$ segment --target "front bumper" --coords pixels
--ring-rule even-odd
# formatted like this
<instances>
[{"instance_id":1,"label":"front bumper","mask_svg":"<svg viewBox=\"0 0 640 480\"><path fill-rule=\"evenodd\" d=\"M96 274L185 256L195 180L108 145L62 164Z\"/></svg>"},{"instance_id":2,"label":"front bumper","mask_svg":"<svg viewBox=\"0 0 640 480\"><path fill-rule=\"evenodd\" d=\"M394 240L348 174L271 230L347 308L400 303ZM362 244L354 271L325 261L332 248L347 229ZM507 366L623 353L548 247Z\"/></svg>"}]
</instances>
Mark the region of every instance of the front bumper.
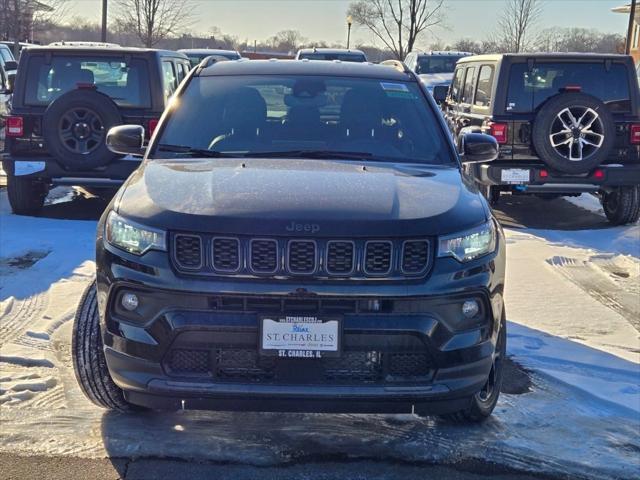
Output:
<instances>
[{"instance_id":1,"label":"front bumper","mask_svg":"<svg viewBox=\"0 0 640 480\"><path fill-rule=\"evenodd\" d=\"M481 389L490 371L497 330L501 318L504 271L504 238L500 236L497 252L463 266L452 259L438 259L428 278L421 283L349 284L270 282L234 282L176 276L165 253L152 251L138 258L98 242L98 295L107 363L111 375L131 403L162 409L194 409L341 412L398 412L441 413L465 408L470 396ZM274 310L309 315L339 315L342 320L342 356L317 360L263 357L258 354L260 315ZM477 298L482 306L482 315L458 329L452 310L466 298ZM139 313L128 313L118 306L123 291L133 291L140 297ZM372 297L381 300L381 311L369 311L364 307Z\"/></svg>"},{"instance_id":2,"label":"front bumper","mask_svg":"<svg viewBox=\"0 0 640 480\"><path fill-rule=\"evenodd\" d=\"M484 185L496 185L513 187L518 190L534 193L569 193L592 192L610 187L640 185L640 165L602 165L587 174L571 175L555 172L541 163L515 162L505 162L500 161L484 164L477 164L473 166L473 175L478 182ZM530 181L516 182L503 181L503 170L520 169L529 170Z\"/></svg>"}]
</instances>

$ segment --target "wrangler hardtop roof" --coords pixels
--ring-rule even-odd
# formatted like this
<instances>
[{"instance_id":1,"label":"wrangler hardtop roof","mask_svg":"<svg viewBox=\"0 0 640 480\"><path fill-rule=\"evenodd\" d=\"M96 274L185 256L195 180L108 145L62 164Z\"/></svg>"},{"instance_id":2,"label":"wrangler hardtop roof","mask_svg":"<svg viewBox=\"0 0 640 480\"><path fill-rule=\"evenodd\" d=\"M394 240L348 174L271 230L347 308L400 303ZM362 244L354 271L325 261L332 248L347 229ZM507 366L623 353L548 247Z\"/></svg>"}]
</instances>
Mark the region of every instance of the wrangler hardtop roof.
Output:
<instances>
[{"instance_id":1,"label":"wrangler hardtop roof","mask_svg":"<svg viewBox=\"0 0 640 480\"><path fill-rule=\"evenodd\" d=\"M108 55L113 54L123 55L130 54L141 54L156 53L163 56L170 56L188 59L184 54L174 51L149 48L129 47L98 45L94 46L66 45L50 45L42 46L38 45L36 46L30 46L23 52L29 52L29 54L46 52L59 53L84 53L88 52Z\"/></svg>"},{"instance_id":2,"label":"wrangler hardtop roof","mask_svg":"<svg viewBox=\"0 0 640 480\"><path fill-rule=\"evenodd\" d=\"M593 53L571 52L544 52L542 53L521 53L491 54L477 55L460 59L458 63L478 62L489 61L498 61L512 59L527 59L562 60L608 60L624 61L631 60L630 55L607 53Z\"/></svg>"},{"instance_id":3,"label":"wrangler hardtop roof","mask_svg":"<svg viewBox=\"0 0 640 480\"><path fill-rule=\"evenodd\" d=\"M349 49L321 47L313 47L309 48L303 48L298 51L298 53L316 53L339 54L347 54L364 55L364 51L357 49Z\"/></svg>"},{"instance_id":4,"label":"wrangler hardtop roof","mask_svg":"<svg viewBox=\"0 0 640 480\"><path fill-rule=\"evenodd\" d=\"M368 63L341 62L336 60L330 61L318 61L312 60L304 61L280 60L273 59L269 60L240 60L232 62L220 62L205 68L196 74L203 76L214 76L225 75L229 76L240 75L301 75L357 77L406 82L411 81L416 81L414 76L409 72L404 72L390 66Z\"/></svg>"}]
</instances>

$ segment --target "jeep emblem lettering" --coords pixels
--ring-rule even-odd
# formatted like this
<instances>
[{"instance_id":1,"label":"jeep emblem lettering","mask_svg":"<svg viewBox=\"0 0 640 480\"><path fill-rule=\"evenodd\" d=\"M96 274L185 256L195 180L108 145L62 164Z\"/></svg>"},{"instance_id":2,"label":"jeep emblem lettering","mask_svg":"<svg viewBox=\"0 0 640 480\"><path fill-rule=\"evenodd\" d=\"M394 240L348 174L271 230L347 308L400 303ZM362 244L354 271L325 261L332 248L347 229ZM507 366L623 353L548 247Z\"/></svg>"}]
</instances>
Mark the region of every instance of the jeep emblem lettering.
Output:
<instances>
[{"instance_id":1,"label":"jeep emblem lettering","mask_svg":"<svg viewBox=\"0 0 640 480\"><path fill-rule=\"evenodd\" d=\"M299 232L312 233L316 233L320 231L320 227L318 224L310 223L300 223L292 222L286 226L286 230L290 232Z\"/></svg>"}]
</instances>

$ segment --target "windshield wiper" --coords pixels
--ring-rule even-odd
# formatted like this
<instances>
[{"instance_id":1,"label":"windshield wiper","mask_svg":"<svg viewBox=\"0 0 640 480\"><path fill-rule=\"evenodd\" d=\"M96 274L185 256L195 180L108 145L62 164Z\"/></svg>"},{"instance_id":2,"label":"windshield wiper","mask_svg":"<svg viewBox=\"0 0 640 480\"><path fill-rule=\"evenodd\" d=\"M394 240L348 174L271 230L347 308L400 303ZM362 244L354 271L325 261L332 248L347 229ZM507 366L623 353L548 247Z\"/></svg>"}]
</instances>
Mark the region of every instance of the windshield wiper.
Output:
<instances>
[{"instance_id":1,"label":"windshield wiper","mask_svg":"<svg viewBox=\"0 0 640 480\"><path fill-rule=\"evenodd\" d=\"M223 158L236 158L240 155L222 152L213 150L194 148L188 146L178 145L163 144L159 144L157 150L161 151L187 154L193 157L200 157Z\"/></svg>"},{"instance_id":2,"label":"windshield wiper","mask_svg":"<svg viewBox=\"0 0 640 480\"><path fill-rule=\"evenodd\" d=\"M377 157L371 153L367 152L341 151L331 150L285 150L283 151L267 151L247 152L242 156L252 158L298 158L321 159L340 159L357 160L380 161L385 161L385 158Z\"/></svg>"}]
</instances>

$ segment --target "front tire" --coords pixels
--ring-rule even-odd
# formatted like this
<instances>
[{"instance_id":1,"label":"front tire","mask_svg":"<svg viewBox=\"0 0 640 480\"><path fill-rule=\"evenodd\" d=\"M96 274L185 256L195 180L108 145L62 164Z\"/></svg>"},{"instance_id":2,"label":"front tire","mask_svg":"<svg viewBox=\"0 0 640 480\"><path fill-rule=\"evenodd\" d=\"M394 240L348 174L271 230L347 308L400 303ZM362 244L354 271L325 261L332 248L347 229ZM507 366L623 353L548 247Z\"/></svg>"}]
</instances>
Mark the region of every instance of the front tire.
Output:
<instances>
[{"instance_id":1,"label":"front tire","mask_svg":"<svg viewBox=\"0 0 640 480\"><path fill-rule=\"evenodd\" d=\"M610 223L614 225L624 225L636 223L640 216L640 186L625 186L618 187L611 192L604 193L601 198L601 202L606 216Z\"/></svg>"},{"instance_id":2,"label":"front tire","mask_svg":"<svg viewBox=\"0 0 640 480\"><path fill-rule=\"evenodd\" d=\"M105 358L99 322L96 281L94 281L86 289L79 304L74 320L72 339L72 356L74 369L77 381L85 396L96 405L103 408L120 411L129 411L134 407L125 400L123 392L113 381L108 370Z\"/></svg>"},{"instance_id":3,"label":"front tire","mask_svg":"<svg viewBox=\"0 0 640 480\"><path fill-rule=\"evenodd\" d=\"M38 213L42 210L48 191L48 187L41 182L32 178L16 176L9 174L7 178L7 192L10 205L14 214L21 215L33 215Z\"/></svg>"},{"instance_id":4,"label":"front tire","mask_svg":"<svg viewBox=\"0 0 640 480\"><path fill-rule=\"evenodd\" d=\"M440 416L443 420L454 423L480 423L490 417L497 403L502 385L504 369L504 360L506 357L506 320L504 311L503 311L499 333L492 367L487 380L481 391L473 395L470 399L470 403L468 407L462 410Z\"/></svg>"}]
</instances>

